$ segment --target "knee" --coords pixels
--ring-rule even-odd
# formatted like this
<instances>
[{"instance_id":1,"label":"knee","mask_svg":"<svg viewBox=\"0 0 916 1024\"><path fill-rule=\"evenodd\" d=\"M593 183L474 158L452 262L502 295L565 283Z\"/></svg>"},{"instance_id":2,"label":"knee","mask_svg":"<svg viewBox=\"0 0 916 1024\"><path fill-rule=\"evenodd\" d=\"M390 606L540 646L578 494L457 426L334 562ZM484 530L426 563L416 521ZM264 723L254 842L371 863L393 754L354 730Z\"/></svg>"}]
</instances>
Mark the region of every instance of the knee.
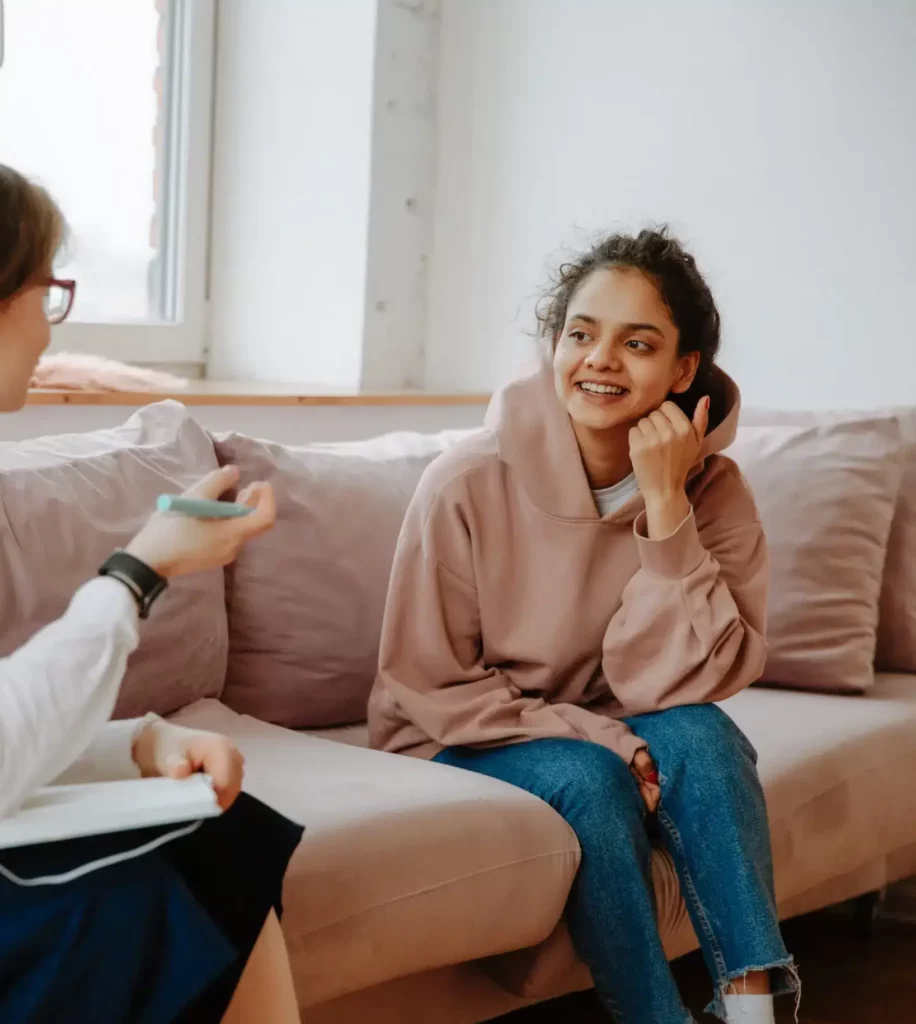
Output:
<instances>
[{"instance_id":1,"label":"knee","mask_svg":"<svg viewBox=\"0 0 916 1024\"><path fill-rule=\"evenodd\" d=\"M756 753L749 741L729 716L713 704L678 707L662 713L669 718L666 742L658 752L657 757L662 774L670 778L691 774L707 779L740 779L748 772L755 775Z\"/></svg>"},{"instance_id":2,"label":"knee","mask_svg":"<svg viewBox=\"0 0 916 1024\"><path fill-rule=\"evenodd\" d=\"M571 793L592 793L629 774L629 770L620 757L601 745L579 740L556 740L553 745L549 757L550 773L558 788Z\"/></svg>"},{"instance_id":3,"label":"knee","mask_svg":"<svg viewBox=\"0 0 916 1024\"><path fill-rule=\"evenodd\" d=\"M551 745L548 767L551 786L554 796L551 802L578 833L582 830L590 831L600 823L602 828L626 818L634 802L635 787L628 767L618 755L600 745L578 740L556 740Z\"/></svg>"}]
</instances>

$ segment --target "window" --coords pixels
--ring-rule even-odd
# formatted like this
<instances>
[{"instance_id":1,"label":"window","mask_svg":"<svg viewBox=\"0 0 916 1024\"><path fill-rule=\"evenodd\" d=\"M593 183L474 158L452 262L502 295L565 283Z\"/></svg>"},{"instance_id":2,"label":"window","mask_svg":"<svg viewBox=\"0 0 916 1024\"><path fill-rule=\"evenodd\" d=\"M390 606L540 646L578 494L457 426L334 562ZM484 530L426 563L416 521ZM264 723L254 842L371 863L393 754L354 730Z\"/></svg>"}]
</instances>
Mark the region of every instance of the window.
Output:
<instances>
[{"instance_id":1,"label":"window","mask_svg":"<svg viewBox=\"0 0 916 1024\"><path fill-rule=\"evenodd\" d=\"M60 203L70 227L70 240L55 271L59 276L76 278L79 284L71 320L55 329L55 348L74 348L138 362L201 362L205 357L207 224L214 16L213 0L0 0L3 7L3 63L0 69L0 160L42 182Z\"/></svg>"}]
</instances>

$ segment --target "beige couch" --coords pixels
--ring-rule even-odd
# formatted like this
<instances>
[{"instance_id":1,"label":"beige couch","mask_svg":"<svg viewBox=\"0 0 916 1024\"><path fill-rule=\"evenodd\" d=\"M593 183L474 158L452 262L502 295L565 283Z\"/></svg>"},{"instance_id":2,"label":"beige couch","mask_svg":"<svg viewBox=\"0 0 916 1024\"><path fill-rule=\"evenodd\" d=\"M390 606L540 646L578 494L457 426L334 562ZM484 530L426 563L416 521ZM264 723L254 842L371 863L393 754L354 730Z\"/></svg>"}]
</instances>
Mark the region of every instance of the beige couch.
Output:
<instances>
[{"instance_id":1,"label":"beige couch","mask_svg":"<svg viewBox=\"0 0 916 1024\"><path fill-rule=\"evenodd\" d=\"M472 1024L537 1000L589 986L588 972L577 962L560 918L578 860L577 841L564 821L544 803L508 785L454 769L366 750L363 726L304 736L236 714L215 700L193 704L177 716L182 722L221 730L238 739L247 757L250 790L309 826L287 876L285 926L305 1022L326 1024ZM916 776L916 676L886 675L870 696L857 698L753 689L722 705L756 744L771 817L779 907L785 918L832 904L916 874L916 789L900 784L888 795L888 766L899 780ZM665 946L673 958L697 946L668 856L658 851L653 864Z\"/></svg>"},{"instance_id":2,"label":"beige couch","mask_svg":"<svg viewBox=\"0 0 916 1024\"><path fill-rule=\"evenodd\" d=\"M186 724L219 730L237 739L246 756L250 791L308 826L286 881L284 922L304 1021L316 1024L472 1024L591 983L574 955L563 922L564 904L578 864L577 839L548 805L506 784L450 768L370 751L362 723L303 728L315 706L323 723L357 718L380 619L384 584L382 569L391 560L397 523L410 492L398 467L411 462L410 480L448 439L394 438L379 444L286 452L236 439L217 440L215 449L181 408L166 402L137 416L121 431L0 446L0 568L22 588L34 576L42 582L28 600L0 601L0 635L18 637L59 612L65 596L108 547L134 528L156 492L198 474L214 456L238 459L247 471L272 476L280 494L280 524L269 546L251 548L230 575L176 585L148 627L141 656L129 670L119 714L134 714L150 706ZM722 705L755 743L770 811L780 912L787 917L876 890L916 872L916 789L889 781L916 777L916 674L884 671L862 697L755 687ZM666 949L675 958L696 945L669 858L657 850L653 866ZM335 612L317 625L297 603L313 581L314 599ZM323 548L327 569L302 576L296 550ZM42 572L54 532L64 545L54 576ZM270 724L229 705L299 727ZM332 491L341 505L315 512ZM250 618L269 607L268 621Z\"/></svg>"}]
</instances>

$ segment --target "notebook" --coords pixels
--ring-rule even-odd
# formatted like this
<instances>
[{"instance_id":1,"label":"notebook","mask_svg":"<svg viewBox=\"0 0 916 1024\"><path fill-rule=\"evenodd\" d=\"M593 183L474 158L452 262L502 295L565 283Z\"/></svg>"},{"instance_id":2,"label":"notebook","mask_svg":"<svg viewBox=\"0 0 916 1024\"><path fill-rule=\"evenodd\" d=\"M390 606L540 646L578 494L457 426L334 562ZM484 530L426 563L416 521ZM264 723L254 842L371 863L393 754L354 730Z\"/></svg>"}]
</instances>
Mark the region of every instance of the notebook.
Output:
<instances>
[{"instance_id":1,"label":"notebook","mask_svg":"<svg viewBox=\"0 0 916 1024\"><path fill-rule=\"evenodd\" d=\"M45 787L28 798L15 813L0 821L0 849L155 826L186 822L217 816L220 811L209 777L197 773L186 779L150 778Z\"/></svg>"}]
</instances>

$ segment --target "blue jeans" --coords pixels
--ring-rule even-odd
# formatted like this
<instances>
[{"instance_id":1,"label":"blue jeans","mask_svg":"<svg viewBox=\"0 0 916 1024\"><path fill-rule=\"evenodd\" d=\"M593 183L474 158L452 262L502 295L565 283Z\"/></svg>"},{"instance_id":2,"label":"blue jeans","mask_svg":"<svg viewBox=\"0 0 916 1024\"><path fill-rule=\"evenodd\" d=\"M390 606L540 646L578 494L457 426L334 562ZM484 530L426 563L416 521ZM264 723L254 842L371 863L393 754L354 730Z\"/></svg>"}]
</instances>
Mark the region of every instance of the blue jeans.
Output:
<instances>
[{"instance_id":1,"label":"blue jeans","mask_svg":"<svg viewBox=\"0 0 916 1024\"><path fill-rule=\"evenodd\" d=\"M796 971L781 938L774 896L768 822L753 747L729 717L714 705L697 705L627 719L632 730L647 741L659 770L662 796L657 818L661 837L676 866L685 900L717 992L708 1010L724 1018L722 996L729 983L751 971L774 968L774 992L798 991ZM579 740L547 739L489 749L448 748L435 760L503 780L545 800L569 823L578 838L583 856L567 909L568 928L578 954L590 968L598 995L619 1024L684 1024L693 1020L681 999L664 952L658 930L650 866L651 847L645 806L627 765L605 747Z\"/></svg>"}]
</instances>

